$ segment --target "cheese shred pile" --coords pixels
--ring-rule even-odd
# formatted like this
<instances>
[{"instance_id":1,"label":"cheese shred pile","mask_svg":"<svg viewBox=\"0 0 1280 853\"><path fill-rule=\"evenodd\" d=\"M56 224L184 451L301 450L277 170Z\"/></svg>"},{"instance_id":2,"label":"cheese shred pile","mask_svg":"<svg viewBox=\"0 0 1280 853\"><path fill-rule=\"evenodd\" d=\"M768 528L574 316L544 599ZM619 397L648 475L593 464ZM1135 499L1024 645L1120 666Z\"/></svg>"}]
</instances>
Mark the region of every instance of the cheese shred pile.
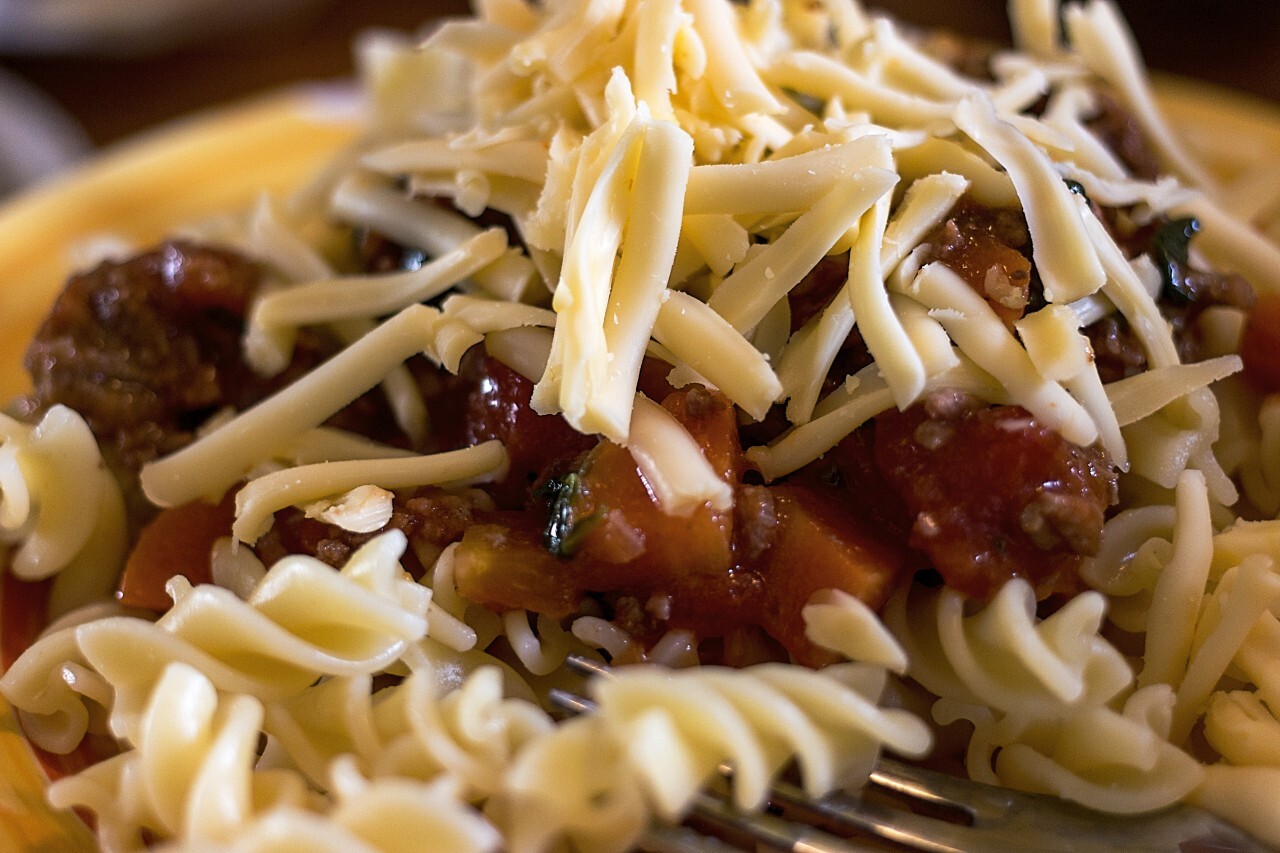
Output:
<instances>
[{"instance_id":1,"label":"cheese shred pile","mask_svg":"<svg viewBox=\"0 0 1280 853\"><path fill-rule=\"evenodd\" d=\"M326 322L359 338L375 321L384 324L300 389L271 401L143 473L147 495L162 506L216 494L375 384L383 382L409 435L424 432L425 408L392 367L417 350L454 369L467 346L520 329L530 332L506 359L535 381L534 410L562 414L579 432L603 435L651 461L682 429L655 421L636 408L640 364L649 355L669 362L673 385L697 382L720 389L753 421L783 403L792 429L747 454L768 481L793 472L830 450L848 433L890 406L906 408L936 388L962 387L994 401L1018 404L1075 444L1101 443L1123 470L1132 459L1113 400L1120 388L1104 389L1079 329L1101 302L1113 304L1142 335L1156 365L1173 367L1172 342L1152 303L1150 275L1118 252L1082 193L1152 218L1194 205L1213 188L1164 123L1127 32L1106 0L1059 9L1052 1L1017 0L1011 6L1019 52L994 57L991 79L969 79L938 60L898 25L845 0L815 3L648 0L485 3L474 18L444 22L421 46L374 36L361 51L373 105L371 136L330 192L335 214L437 258L418 271L365 280L338 278L323 261L280 257L290 223L260 216L257 250L286 285L260 301L251 319L249 358L264 372L282 368L294 328ZM917 248L965 193L984 204L1023 209L1048 307L1009 329L981 294ZM1135 180L1086 127L1099 85L1110 87L1153 142L1162 168L1184 182ZM817 315L792 333L788 295L820 261L847 257L847 282ZM694 464L664 471L663 506L676 513L693 501L728 499L710 466ZM873 371L821 396L837 350L856 327L876 362ZM1256 287L1280 288L1280 256L1266 244L1250 244L1241 268L1268 270ZM469 220L487 209L508 215L524 242L520 249ZM1187 393L1187 373L1174 369L1144 391L1169 400ZM1233 242L1234 222L1208 216L1202 240ZM457 211L415 202L415 193L450 198ZM1215 470L1216 497L1229 503L1231 484ZM417 304L452 289L439 309Z\"/></svg>"}]
</instances>

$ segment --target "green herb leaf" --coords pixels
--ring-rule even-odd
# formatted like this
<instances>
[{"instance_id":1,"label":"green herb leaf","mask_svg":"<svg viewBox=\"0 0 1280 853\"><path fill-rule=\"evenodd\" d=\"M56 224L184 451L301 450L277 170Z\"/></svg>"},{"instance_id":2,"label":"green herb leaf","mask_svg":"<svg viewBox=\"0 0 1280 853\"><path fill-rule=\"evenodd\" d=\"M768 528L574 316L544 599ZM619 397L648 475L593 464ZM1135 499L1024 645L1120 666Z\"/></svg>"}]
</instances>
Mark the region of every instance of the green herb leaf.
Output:
<instances>
[{"instance_id":1,"label":"green herb leaf","mask_svg":"<svg viewBox=\"0 0 1280 853\"><path fill-rule=\"evenodd\" d=\"M1064 179L1064 182L1070 191L1071 192L1084 198L1087 202L1091 202L1083 184L1073 179L1069 179Z\"/></svg>"},{"instance_id":2,"label":"green herb leaf","mask_svg":"<svg viewBox=\"0 0 1280 853\"><path fill-rule=\"evenodd\" d=\"M539 488L538 494L549 501L548 521L543 534L544 545L550 552L563 559L571 558L580 546L585 536L603 516L598 512L581 518L577 517L579 502L582 497L583 481L580 472L571 472L562 476L550 479Z\"/></svg>"},{"instance_id":3,"label":"green herb leaf","mask_svg":"<svg viewBox=\"0 0 1280 853\"><path fill-rule=\"evenodd\" d=\"M1187 304L1195 298L1185 279L1184 270L1188 263L1190 241L1200 229L1199 221L1191 217L1171 220L1160 227L1153 236L1152 243L1153 254L1162 274L1162 298L1175 304Z\"/></svg>"}]
</instances>

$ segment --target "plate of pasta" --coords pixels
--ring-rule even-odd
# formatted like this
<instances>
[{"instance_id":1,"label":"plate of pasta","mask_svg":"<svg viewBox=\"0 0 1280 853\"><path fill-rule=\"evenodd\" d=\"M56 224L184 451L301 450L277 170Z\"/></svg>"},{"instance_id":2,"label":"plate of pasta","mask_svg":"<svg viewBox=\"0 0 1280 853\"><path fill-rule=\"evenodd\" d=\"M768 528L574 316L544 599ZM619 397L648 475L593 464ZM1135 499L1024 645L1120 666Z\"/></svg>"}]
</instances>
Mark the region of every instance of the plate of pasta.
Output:
<instances>
[{"instance_id":1,"label":"plate of pasta","mask_svg":"<svg viewBox=\"0 0 1280 853\"><path fill-rule=\"evenodd\" d=\"M483 3L473 17L441 22L422 43L383 35L361 44L361 94L297 90L161 132L14 202L0 216L0 308L6 315L0 444L2 841L17 849L620 851L662 847L651 828L681 823L695 795L728 763L735 808L763 809L773 777L791 773L810 795L860 787L881 753L1127 815L1194 802L1271 845L1280 845L1280 339L1280 195L1274 191L1280 124L1274 110L1148 77L1115 6L1012 0L1015 48L981 46L903 27L853 2L700 0ZM590 710L569 718L548 700L556 688L590 697ZM609 666L610 677L586 680L564 663L573 654Z\"/></svg>"}]
</instances>

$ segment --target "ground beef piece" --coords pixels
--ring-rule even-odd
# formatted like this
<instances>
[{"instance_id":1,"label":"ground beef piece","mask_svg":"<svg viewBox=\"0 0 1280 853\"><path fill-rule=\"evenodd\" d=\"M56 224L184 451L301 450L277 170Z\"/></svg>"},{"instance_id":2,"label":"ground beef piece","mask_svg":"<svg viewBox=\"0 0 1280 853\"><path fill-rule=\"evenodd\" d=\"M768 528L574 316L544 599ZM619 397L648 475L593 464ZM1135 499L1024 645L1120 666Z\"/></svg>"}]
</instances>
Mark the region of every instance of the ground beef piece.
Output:
<instances>
[{"instance_id":1,"label":"ground beef piece","mask_svg":"<svg viewBox=\"0 0 1280 853\"><path fill-rule=\"evenodd\" d=\"M1029 257L1031 246L1029 230L1020 210L987 208L966 196L957 203L946 220L927 237L928 253L924 261L942 261L964 279L979 295L983 296L1003 321L1010 325L1022 316L1031 299L1032 265Z\"/></svg>"},{"instance_id":2,"label":"ground beef piece","mask_svg":"<svg viewBox=\"0 0 1280 853\"><path fill-rule=\"evenodd\" d=\"M26 363L35 391L21 407L32 418L53 404L65 404L83 415L97 438L109 465L119 476L137 521L151 512L137 490L136 473L149 461L184 447L210 415L226 407L241 411L302 376L341 347L337 340L320 329L299 329L291 364L276 377L260 377L242 360L241 347L245 312L260 283L259 267L235 253L176 241L123 261L107 261L92 271L71 277L27 351ZM383 441L405 443L381 391L376 389L353 402L327 423Z\"/></svg>"},{"instance_id":3,"label":"ground beef piece","mask_svg":"<svg viewBox=\"0 0 1280 853\"><path fill-rule=\"evenodd\" d=\"M26 358L39 406L64 403L82 414L100 440L111 447L121 465L130 470L189 441L190 432L225 401L224 373L227 366L238 362L242 314L259 281L259 270L246 260L227 252L170 242L155 250L125 261L104 263L94 270L71 279L29 347Z\"/></svg>"},{"instance_id":4,"label":"ground beef piece","mask_svg":"<svg viewBox=\"0 0 1280 853\"><path fill-rule=\"evenodd\" d=\"M404 567L418 576L446 546L461 539L464 532L476 521L477 515L492 510L492 500L484 493L476 489L455 493L432 487L423 487L409 494L396 495L391 519L383 528L368 534L354 533L329 523L306 517L302 510L290 508L277 512L271 529L254 544L254 551L267 566L290 554L308 554L338 569L345 564L353 551L373 538L391 529L401 530L412 544L402 559Z\"/></svg>"},{"instance_id":5,"label":"ground beef piece","mask_svg":"<svg viewBox=\"0 0 1280 853\"><path fill-rule=\"evenodd\" d=\"M1090 341L1098 373L1103 383L1114 382L1142 371L1146 365L1146 354L1140 342L1125 319L1120 314L1112 314L1088 326L1085 331Z\"/></svg>"},{"instance_id":6,"label":"ground beef piece","mask_svg":"<svg viewBox=\"0 0 1280 853\"><path fill-rule=\"evenodd\" d=\"M903 413L893 412L877 417L875 455L882 472L915 516L908 544L926 553L948 585L972 597L986 600L1011 577L1025 577L1041 597L1074 590L1080 584L1076 573L1082 556L1095 552L1099 545L1105 510L1116 500L1116 477L1104 450L1074 446L1016 406L988 407L960 393L943 391Z\"/></svg>"}]
</instances>

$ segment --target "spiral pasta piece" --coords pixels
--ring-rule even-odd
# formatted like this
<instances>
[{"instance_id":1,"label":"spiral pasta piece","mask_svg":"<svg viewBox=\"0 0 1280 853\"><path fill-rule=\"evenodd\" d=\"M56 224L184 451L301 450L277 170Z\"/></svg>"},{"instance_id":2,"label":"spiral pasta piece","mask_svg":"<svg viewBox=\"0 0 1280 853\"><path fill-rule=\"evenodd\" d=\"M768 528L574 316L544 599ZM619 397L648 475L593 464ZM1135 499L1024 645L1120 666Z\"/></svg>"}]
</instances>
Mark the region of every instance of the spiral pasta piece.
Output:
<instances>
[{"instance_id":1,"label":"spiral pasta piece","mask_svg":"<svg viewBox=\"0 0 1280 853\"><path fill-rule=\"evenodd\" d=\"M405 680L374 695L369 675L329 679L295 696L267 707L264 730L278 741L291 760L320 788L325 784L334 761L348 755L371 778L401 777L427 781L447 771L458 782L461 796L476 802L501 788L504 769L524 744L547 733L554 725L545 712L532 702L507 695L502 670L488 663L477 668L457 686L446 683L444 675L429 667L412 672Z\"/></svg>"},{"instance_id":2,"label":"spiral pasta piece","mask_svg":"<svg viewBox=\"0 0 1280 853\"><path fill-rule=\"evenodd\" d=\"M602 716L627 750L628 758L660 815L670 820L683 812L692 796L723 762L734 766L734 799L742 809L761 806L771 777L794 757L809 793L816 796L842 784L861 783L883 745L901 754L919 756L929 748L932 738L921 720L906 712L878 707L875 702L884 684L883 670L852 664L838 665L819 672L780 665L763 664L741 670L713 667L674 671L644 665L625 669L618 678L596 682L594 689Z\"/></svg>"},{"instance_id":3,"label":"spiral pasta piece","mask_svg":"<svg viewBox=\"0 0 1280 853\"><path fill-rule=\"evenodd\" d=\"M256 775L253 771L263 712L261 703L248 696L219 697L211 681L183 662L165 666L140 718L133 740L135 748L52 784L47 795L54 807L84 807L95 813L105 848L119 850L142 849L147 834L179 838L219 840L228 836L251 817L259 806L269 802L301 803L305 788L297 776L279 770Z\"/></svg>"},{"instance_id":4,"label":"spiral pasta piece","mask_svg":"<svg viewBox=\"0 0 1280 853\"><path fill-rule=\"evenodd\" d=\"M501 828L511 853L542 853L566 843L582 853L621 853L632 848L651 820L653 813L639 779L629 765L625 744L611 737L607 723L595 713L563 723L548 735L531 743L516 759L506 777L503 791L489 803L486 810Z\"/></svg>"},{"instance_id":5,"label":"spiral pasta piece","mask_svg":"<svg viewBox=\"0 0 1280 853\"><path fill-rule=\"evenodd\" d=\"M109 686L112 731L131 740L148 696L166 664L181 661L206 674L219 690L250 695L269 702L299 692L322 675L351 675L381 671L399 659L426 635L430 591L407 578L397 562L406 545L403 533L392 531L370 541L355 552L341 572L305 555L286 557L273 566L246 601L212 584L193 587L181 576L169 582L175 606L155 623L124 616L102 619L48 637L33 646L31 665L16 666L0 682L0 689L14 706L30 714L56 715L38 727L51 729L62 743L75 743L84 733L85 716L72 708L97 680ZM35 662L65 674L67 662L85 668L78 675L53 678ZM91 692L103 693L100 683Z\"/></svg>"},{"instance_id":6,"label":"spiral pasta piece","mask_svg":"<svg viewBox=\"0 0 1280 853\"><path fill-rule=\"evenodd\" d=\"M932 591L908 590L899 593L886 607L885 620L907 650L912 676L938 697L991 708L997 712L1052 715L1065 706L1099 704L1112 699L1130 684L1133 674L1123 656L1098 634L1106 607L1103 597L1095 592L1078 595L1047 619L1037 620L1034 594L1026 580L1016 579L1008 582L983 609L966 616L964 597L948 589Z\"/></svg>"},{"instance_id":7,"label":"spiral pasta piece","mask_svg":"<svg viewBox=\"0 0 1280 853\"><path fill-rule=\"evenodd\" d=\"M986 709L940 700L934 716L943 724L966 718L976 725L966 758L966 769L973 778L993 784L1052 794L1104 812L1139 813L1164 807L1185 798L1203 778L1204 768L1198 761L1166 740L1173 713L1174 697L1165 685L1156 685L1132 694L1120 712L1102 704L1064 709L1058 716L1046 717L1017 713L996 717Z\"/></svg>"},{"instance_id":8,"label":"spiral pasta piece","mask_svg":"<svg viewBox=\"0 0 1280 853\"><path fill-rule=\"evenodd\" d=\"M92 432L80 415L63 405L54 405L34 427L0 414L0 542L19 543L8 562L9 570L20 579L31 581L45 579L73 567L96 590L112 581L124 558L125 522L123 501L118 485L107 470Z\"/></svg>"},{"instance_id":9,"label":"spiral pasta piece","mask_svg":"<svg viewBox=\"0 0 1280 853\"><path fill-rule=\"evenodd\" d=\"M344 766L338 802L327 811L312 811L293 805L278 805L241 827L232 836L217 842L183 840L158 847L169 853L285 853L302 850L314 853L415 853L422 850L447 850L456 853L491 853L499 848L501 840L492 824L457 797L455 782L446 776L430 782L405 779L364 780L356 771Z\"/></svg>"}]
</instances>

